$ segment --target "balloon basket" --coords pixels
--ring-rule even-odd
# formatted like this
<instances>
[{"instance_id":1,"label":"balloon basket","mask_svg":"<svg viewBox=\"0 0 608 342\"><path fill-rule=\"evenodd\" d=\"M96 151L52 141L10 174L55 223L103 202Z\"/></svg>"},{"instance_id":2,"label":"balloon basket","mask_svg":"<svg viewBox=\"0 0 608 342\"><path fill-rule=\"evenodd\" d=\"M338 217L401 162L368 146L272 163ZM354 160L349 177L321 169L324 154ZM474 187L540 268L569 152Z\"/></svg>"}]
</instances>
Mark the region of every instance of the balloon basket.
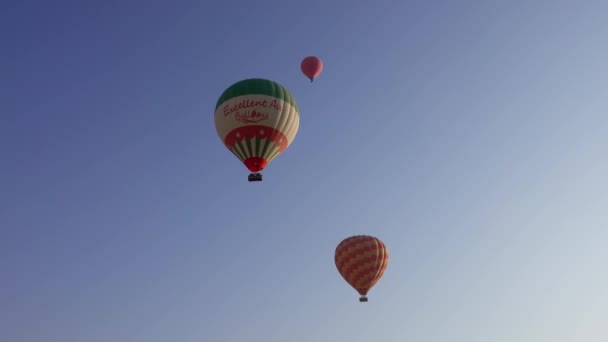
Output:
<instances>
[{"instance_id":1,"label":"balloon basket","mask_svg":"<svg viewBox=\"0 0 608 342\"><path fill-rule=\"evenodd\" d=\"M259 173L253 173L248 176L248 181L251 182L258 181L262 181L262 175Z\"/></svg>"},{"instance_id":2,"label":"balloon basket","mask_svg":"<svg viewBox=\"0 0 608 342\"><path fill-rule=\"evenodd\" d=\"M368 298L365 296L361 296L359 300L361 302L368 302Z\"/></svg>"}]
</instances>

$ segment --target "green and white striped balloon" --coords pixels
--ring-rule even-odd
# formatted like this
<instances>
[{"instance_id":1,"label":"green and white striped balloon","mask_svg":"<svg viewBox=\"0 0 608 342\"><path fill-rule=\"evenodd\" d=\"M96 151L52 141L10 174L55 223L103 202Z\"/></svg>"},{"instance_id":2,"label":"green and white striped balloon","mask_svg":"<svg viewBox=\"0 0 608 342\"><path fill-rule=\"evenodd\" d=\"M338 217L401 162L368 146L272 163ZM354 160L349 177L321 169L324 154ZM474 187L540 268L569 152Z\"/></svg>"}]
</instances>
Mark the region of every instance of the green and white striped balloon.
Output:
<instances>
[{"instance_id":1,"label":"green and white striped balloon","mask_svg":"<svg viewBox=\"0 0 608 342\"><path fill-rule=\"evenodd\" d=\"M273 81L265 79L254 78L239 81L226 89L218 99L215 110L215 127L220 138L227 148L252 172L258 172L264 169L270 161L286 150L296 136L299 126L299 111L296 103L291 93L283 86Z\"/></svg>"}]
</instances>

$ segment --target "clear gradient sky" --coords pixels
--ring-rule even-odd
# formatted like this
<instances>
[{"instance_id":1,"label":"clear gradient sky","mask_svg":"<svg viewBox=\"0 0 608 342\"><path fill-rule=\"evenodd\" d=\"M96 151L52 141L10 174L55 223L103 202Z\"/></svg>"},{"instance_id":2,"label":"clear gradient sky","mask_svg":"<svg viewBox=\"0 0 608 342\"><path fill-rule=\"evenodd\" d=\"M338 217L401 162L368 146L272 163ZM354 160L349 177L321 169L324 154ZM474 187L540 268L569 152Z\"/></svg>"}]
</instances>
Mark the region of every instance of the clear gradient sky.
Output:
<instances>
[{"instance_id":1,"label":"clear gradient sky","mask_svg":"<svg viewBox=\"0 0 608 342\"><path fill-rule=\"evenodd\" d=\"M137 1L23 1L3 1L0 9L0 337L2 342L287 342L407 342L608 342L608 3L604 1L322 1L277 2ZM220 142L213 124L214 104L225 87L249 76L270 78L290 88L300 108L301 126L293 144L264 171L264 182L247 183L247 170ZM334 248L345 236L371 233L386 242L391 258L385 274L364 304L339 275L333 261ZM300 72L300 60L307 55L319 55L325 63L324 73L311 84Z\"/></svg>"}]
</instances>

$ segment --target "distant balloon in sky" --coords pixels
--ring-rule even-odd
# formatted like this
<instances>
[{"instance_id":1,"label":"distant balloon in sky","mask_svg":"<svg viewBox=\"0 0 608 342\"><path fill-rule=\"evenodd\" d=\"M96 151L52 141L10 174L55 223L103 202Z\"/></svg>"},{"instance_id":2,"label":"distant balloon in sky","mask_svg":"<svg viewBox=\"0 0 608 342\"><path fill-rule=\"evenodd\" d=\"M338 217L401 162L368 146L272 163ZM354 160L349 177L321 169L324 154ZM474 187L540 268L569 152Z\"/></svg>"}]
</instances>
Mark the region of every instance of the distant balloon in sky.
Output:
<instances>
[{"instance_id":1,"label":"distant balloon in sky","mask_svg":"<svg viewBox=\"0 0 608 342\"><path fill-rule=\"evenodd\" d=\"M312 81L321 74L323 68L323 64L320 58L315 56L308 56L302 60L301 65L301 69L304 75L305 75Z\"/></svg>"},{"instance_id":2,"label":"distant balloon in sky","mask_svg":"<svg viewBox=\"0 0 608 342\"><path fill-rule=\"evenodd\" d=\"M224 145L253 173L249 175L249 181L262 181L262 176L259 172L265 168L269 162L285 151L295 138L299 127L299 110L294 98L286 88L276 82L265 79L253 78L239 81L226 89L221 95L216 104L215 111L215 126L217 132Z\"/></svg>"},{"instance_id":3,"label":"distant balloon in sky","mask_svg":"<svg viewBox=\"0 0 608 342\"><path fill-rule=\"evenodd\" d=\"M346 281L350 285L360 294L360 302L367 302L367 294L372 287L377 283L384 273L388 265L389 257L388 250L382 241L375 237L364 235L356 235L345 239L336 247L335 254L335 263L338 270L341 275Z\"/></svg>"}]
</instances>

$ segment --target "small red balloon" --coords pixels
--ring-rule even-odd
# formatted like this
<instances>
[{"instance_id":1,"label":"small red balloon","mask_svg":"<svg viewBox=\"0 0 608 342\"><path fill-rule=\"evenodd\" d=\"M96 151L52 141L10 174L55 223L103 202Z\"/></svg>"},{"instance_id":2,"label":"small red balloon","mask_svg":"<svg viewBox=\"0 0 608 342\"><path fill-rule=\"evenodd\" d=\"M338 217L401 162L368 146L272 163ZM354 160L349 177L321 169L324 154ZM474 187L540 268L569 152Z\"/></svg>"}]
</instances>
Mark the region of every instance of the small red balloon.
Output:
<instances>
[{"instance_id":1,"label":"small red balloon","mask_svg":"<svg viewBox=\"0 0 608 342\"><path fill-rule=\"evenodd\" d=\"M301 65L301 69L304 75L306 75L312 82L315 78L319 76L322 71L323 67L323 63L322 63L321 59L315 56L308 56L302 60Z\"/></svg>"}]
</instances>

